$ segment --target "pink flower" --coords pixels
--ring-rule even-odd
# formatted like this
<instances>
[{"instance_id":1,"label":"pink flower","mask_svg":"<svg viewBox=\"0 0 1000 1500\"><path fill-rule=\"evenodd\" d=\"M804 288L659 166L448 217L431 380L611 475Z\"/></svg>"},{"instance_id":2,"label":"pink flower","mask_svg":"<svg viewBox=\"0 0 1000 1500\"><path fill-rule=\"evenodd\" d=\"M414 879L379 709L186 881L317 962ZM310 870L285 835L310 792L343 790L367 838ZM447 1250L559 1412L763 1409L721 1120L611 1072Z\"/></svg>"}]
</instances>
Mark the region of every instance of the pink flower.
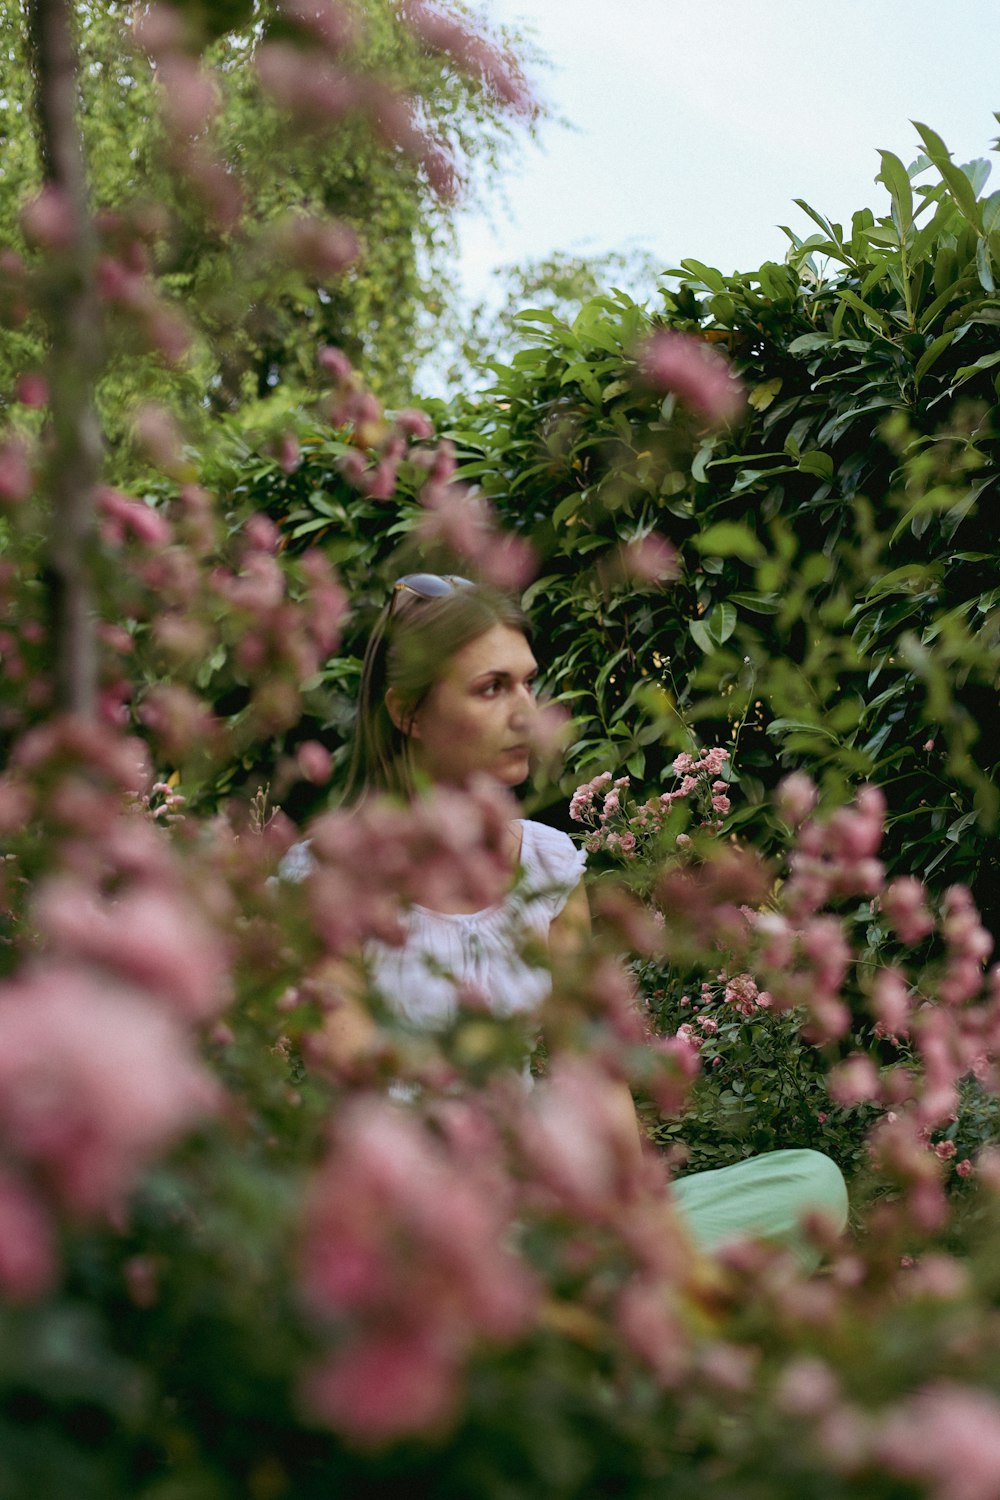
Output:
<instances>
[{"instance_id":1,"label":"pink flower","mask_svg":"<svg viewBox=\"0 0 1000 1500\"><path fill-rule=\"evenodd\" d=\"M745 1017L751 1017L761 1006L760 992L756 983L749 974L744 973L736 976L726 983L723 997L726 1003L733 1005L736 1010Z\"/></svg>"},{"instance_id":2,"label":"pink flower","mask_svg":"<svg viewBox=\"0 0 1000 1500\"><path fill-rule=\"evenodd\" d=\"M681 568L679 555L673 544L665 538L655 533L650 533L643 537L633 540L622 547L617 560L621 575L625 579L632 579L640 583L661 583L674 580L680 576Z\"/></svg>"},{"instance_id":3,"label":"pink flower","mask_svg":"<svg viewBox=\"0 0 1000 1500\"><path fill-rule=\"evenodd\" d=\"M635 1188L635 1123L622 1112L619 1090L595 1064L580 1058L562 1057L534 1093L520 1122L522 1149L538 1181L573 1212L601 1216Z\"/></svg>"},{"instance_id":4,"label":"pink flower","mask_svg":"<svg viewBox=\"0 0 1000 1500\"><path fill-rule=\"evenodd\" d=\"M426 440L433 437L434 431L433 425L429 417L422 411L415 409L404 409L395 414L395 423L398 429L408 437L415 440Z\"/></svg>"},{"instance_id":5,"label":"pink flower","mask_svg":"<svg viewBox=\"0 0 1000 1500\"><path fill-rule=\"evenodd\" d=\"M76 229L73 207L66 193L52 185L48 185L24 205L21 212L21 225L26 238L31 245L47 250L67 250L74 240Z\"/></svg>"},{"instance_id":6,"label":"pink flower","mask_svg":"<svg viewBox=\"0 0 1000 1500\"><path fill-rule=\"evenodd\" d=\"M880 1098L880 1085L878 1069L872 1059L856 1053L833 1068L828 1077L829 1092L834 1101L844 1107L850 1107Z\"/></svg>"},{"instance_id":7,"label":"pink flower","mask_svg":"<svg viewBox=\"0 0 1000 1500\"><path fill-rule=\"evenodd\" d=\"M285 432L280 439L278 455L279 468L287 475L294 473L301 466L301 447L295 432Z\"/></svg>"},{"instance_id":8,"label":"pink flower","mask_svg":"<svg viewBox=\"0 0 1000 1500\"><path fill-rule=\"evenodd\" d=\"M534 548L528 540L512 533L498 535L483 549L478 558L479 567L484 581L505 592L519 592L534 578L538 570L538 559Z\"/></svg>"},{"instance_id":9,"label":"pink flower","mask_svg":"<svg viewBox=\"0 0 1000 1500\"><path fill-rule=\"evenodd\" d=\"M316 740L308 740L299 745L296 751L296 762L300 773L304 780L317 785L325 784L329 779L331 772L332 758L328 749Z\"/></svg>"},{"instance_id":10,"label":"pink flower","mask_svg":"<svg viewBox=\"0 0 1000 1500\"><path fill-rule=\"evenodd\" d=\"M0 500L7 503L20 504L31 494L32 484L29 449L25 441L19 437L12 437L0 447Z\"/></svg>"},{"instance_id":11,"label":"pink flower","mask_svg":"<svg viewBox=\"0 0 1000 1500\"><path fill-rule=\"evenodd\" d=\"M984 1391L944 1381L921 1391L891 1409L877 1441L877 1455L893 1475L927 1484L932 1500L990 1500L1000 1492L1000 1401Z\"/></svg>"},{"instance_id":12,"label":"pink flower","mask_svg":"<svg viewBox=\"0 0 1000 1500\"><path fill-rule=\"evenodd\" d=\"M29 372L19 377L16 389L16 399L23 405L32 409L39 409L45 407L49 400L49 390L47 382L39 372Z\"/></svg>"},{"instance_id":13,"label":"pink flower","mask_svg":"<svg viewBox=\"0 0 1000 1500\"><path fill-rule=\"evenodd\" d=\"M619 1296L616 1309L616 1322L626 1345L650 1367L660 1385L668 1389L677 1387L689 1370L691 1361L691 1343L689 1331L668 1289L661 1279L647 1276L632 1278L625 1286Z\"/></svg>"},{"instance_id":14,"label":"pink flower","mask_svg":"<svg viewBox=\"0 0 1000 1500\"><path fill-rule=\"evenodd\" d=\"M713 746L703 752L698 765L695 769L700 769L710 776L718 776L725 768L730 758L730 752L723 747Z\"/></svg>"},{"instance_id":15,"label":"pink flower","mask_svg":"<svg viewBox=\"0 0 1000 1500\"><path fill-rule=\"evenodd\" d=\"M42 1173L62 1203L73 1212L89 1216L118 1208L144 1166L219 1105L219 1087L196 1059L184 1031L174 1019L133 988L115 984L79 968L47 966L0 987L0 1136L13 1154Z\"/></svg>"},{"instance_id":16,"label":"pink flower","mask_svg":"<svg viewBox=\"0 0 1000 1500\"><path fill-rule=\"evenodd\" d=\"M447 1428L455 1413L459 1396L457 1361L427 1327L416 1331L401 1328L356 1339L308 1375L302 1389L302 1400L309 1414L366 1447L376 1447L407 1437Z\"/></svg>"},{"instance_id":17,"label":"pink flower","mask_svg":"<svg viewBox=\"0 0 1000 1500\"><path fill-rule=\"evenodd\" d=\"M322 372L328 375L339 384L347 383L353 373L353 368L346 354L341 350L333 346L323 346L318 350L317 361Z\"/></svg>"},{"instance_id":18,"label":"pink flower","mask_svg":"<svg viewBox=\"0 0 1000 1500\"><path fill-rule=\"evenodd\" d=\"M160 107L166 123L171 131L183 136L194 136L200 134L212 123L219 109L218 89L211 71L178 52L162 59L157 68L157 77L160 84Z\"/></svg>"},{"instance_id":19,"label":"pink flower","mask_svg":"<svg viewBox=\"0 0 1000 1500\"><path fill-rule=\"evenodd\" d=\"M35 919L59 960L81 960L100 965L120 979L148 991L191 1021L203 1021L215 1016L230 998L226 949L193 902L179 892L157 885L132 885L108 900L71 876L54 877L40 888L34 906Z\"/></svg>"},{"instance_id":20,"label":"pink flower","mask_svg":"<svg viewBox=\"0 0 1000 1500\"><path fill-rule=\"evenodd\" d=\"M46 1211L36 1195L6 1170L0 1170L0 1297L15 1303L35 1301L52 1290L57 1274L57 1257L53 1228Z\"/></svg>"},{"instance_id":21,"label":"pink flower","mask_svg":"<svg viewBox=\"0 0 1000 1500\"><path fill-rule=\"evenodd\" d=\"M168 408L159 403L147 402L136 411L134 419L134 431L137 442L144 454L153 465L169 473L177 467L182 447L182 437L174 417Z\"/></svg>"},{"instance_id":22,"label":"pink flower","mask_svg":"<svg viewBox=\"0 0 1000 1500\"><path fill-rule=\"evenodd\" d=\"M701 1070L700 1046L699 1039L693 1035L689 1026L687 1035L682 1035L683 1027L672 1037L658 1039L653 1045L660 1065L649 1084L650 1091L661 1113L667 1117L676 1117L683 1111L692 1085Z\"/></svg>"},{"instance_id":23,"label":"pink flower","mask_svg":"<svg viewBox=\"0 0 1000 1500\"><path fill-rule=\"evenodd\" d=\"M514 57L508 52L499 50L453 16L427 6L420 0L410 0L403 13L406 24L427 47L450 54L461 69L483 79L493 94L508 106L521 113L532 113L534 104Z\"/></svg>"},{"instance_id":24,"label":"pink flower","mask_svg":"<svg viewBox=\"0 0 1000 1500\"><path fill-rule=\"evenodd\" d=\"M101 486L96 493L97 508L102 520L101 529L105 542L118 547L129 537L147 547L165 546L171 539L170 525L161 513L142 502L133 499L107 486Z\"/></svg>"},{"instance_id":25,"label":"pink flower","mask_svg":"<svg viewBox=\"0 0 1000 1500\"><path fill-rule=\"evenodd\" d=\"M443 1138L432 1136L415 1117L382 1098L357 1099L340 1113L329 1159L316 1178L307 1209L302 1259L302 1287L311 1307L340 1328L341 1346L308 1377L302 1395L312 1413L360 1443L376 1444L446 1424L455 1408L460 1373L479 1336L508 1341L524 1331L534 1307L534 1282L503 1244L510 1196L489 1155L475 1152L476 1120L452 1118Z\"/></svg>"},{"instance_id":26,"label":"pink flower","mask_svg":"<svg viewBox=\"0 0 1000 1500\"><path fill-rule=\"evenodd\" d=\"M745 396L742 384L732 372L726 359L702 340L691 334L657 330L638 351L639 367L646 380L657 390L672 392L698 416L714 426L733 422L744 410Z\"/></svg>"},{"instance_id":27,"label":"pink flower","mask_svg":"<svg viewBox=\"0 0 1000 1500\"><path fill-rule=\"evenodd\" d=\"M955 1171L958 1176L964 1179L972 1175L974 1171L974 1166L972 1162L969 1158L965 1158L956 1164Z\"/></svg>"},{"instance_id":28,"label":"pink flower","mask_svg":"<svg viewBox=\"0 0 1000 1500\"><path fill-rule=\"evenodd\" d=\"M910 989L902 970L890 967L878 970L872 988L871 1005L873 1013L886 1032L892 1035L905 1035L909 1029L911 1005Z\"/></svg>"},{"instance_id":29,"label":"pink flower","mask_svg":"<svg viewBox=\"0 0 1000 1500\"><path fill-rule=\"evenodd\" d=\"M816 786L805 773L796 772L784 778L778 787L776 795L776 806L781 817L792 827L798 827L809 817L815 808L818 798Z\"/></svg>"}]
</instances>

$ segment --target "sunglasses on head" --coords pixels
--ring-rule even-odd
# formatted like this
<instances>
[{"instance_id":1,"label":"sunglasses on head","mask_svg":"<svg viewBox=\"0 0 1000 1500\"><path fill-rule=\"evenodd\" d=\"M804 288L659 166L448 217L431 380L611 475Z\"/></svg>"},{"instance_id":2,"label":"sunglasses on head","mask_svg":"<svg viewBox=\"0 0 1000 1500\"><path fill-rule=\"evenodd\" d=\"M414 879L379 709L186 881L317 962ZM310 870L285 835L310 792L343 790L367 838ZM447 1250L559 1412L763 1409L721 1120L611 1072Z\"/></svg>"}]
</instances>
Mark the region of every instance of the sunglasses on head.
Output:
<instances>
[{"instance_id":1,"label":"sunglasses on head","mask_svg":"<svg viewBox=\"0 0 1000 1500\"><path fill-rule=\"evenodd\" d=\"M461 588L474 586L473 581L456 575L440 575L428 573L413 573L397 579L393 585L389 611L390 617L401 593L408 592L426 600L443 597Z\"/></svg>"}]
</instances>

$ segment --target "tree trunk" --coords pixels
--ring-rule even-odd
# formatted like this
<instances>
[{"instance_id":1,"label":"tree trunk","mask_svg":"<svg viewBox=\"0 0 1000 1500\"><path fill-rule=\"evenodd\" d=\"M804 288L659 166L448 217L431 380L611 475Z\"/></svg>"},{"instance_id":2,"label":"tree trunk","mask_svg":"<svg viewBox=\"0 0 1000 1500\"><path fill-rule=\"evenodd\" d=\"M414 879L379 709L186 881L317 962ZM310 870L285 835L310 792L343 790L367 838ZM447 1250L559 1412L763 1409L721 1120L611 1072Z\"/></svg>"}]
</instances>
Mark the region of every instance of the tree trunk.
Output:
<instances>
[{"instance_id":1,"label":"tree trunk","mask_svg":"<svg viewBox=\"0 0 1000 1500\"><path fill-rule=\"evenodd\" d=\"M102 440L94 402L94 385L100 368L102 320L94 279L96 244L89 208L78 109L77 58L71 0L27 0L35 64L35 103L45 183L57 192L66 217L66 227L47 267L50 412L47 491L51 505L47 575L55 709L92 718L96 710L97 658L92 569L94 491L101 470Z\"/></svg>"}]
</instances>

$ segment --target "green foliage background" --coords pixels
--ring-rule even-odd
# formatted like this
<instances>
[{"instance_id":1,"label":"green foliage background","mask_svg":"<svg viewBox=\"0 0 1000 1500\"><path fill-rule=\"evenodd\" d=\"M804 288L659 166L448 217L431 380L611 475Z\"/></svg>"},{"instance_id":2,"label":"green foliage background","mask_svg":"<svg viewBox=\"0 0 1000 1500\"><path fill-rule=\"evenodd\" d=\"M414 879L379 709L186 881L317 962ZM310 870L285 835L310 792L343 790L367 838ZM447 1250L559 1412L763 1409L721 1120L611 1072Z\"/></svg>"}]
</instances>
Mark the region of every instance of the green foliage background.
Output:
<instances>
[{"instance_id":1,"label":"green foliage background","mask_svg":"<svg viewBox=\"0 0 1000 1500\"><path fill-rule=\"evenodd\" d=\"M204 55L223 91L213 145L245 197L245 224L237 233L214 224L211 209L171 167L156 101L155 68L126 42L127 5L82 2L76 7L81 61L81 113L93 200L98 212L129 204L133 221L164 225L152 234L156 276L163 296L194 324L193 357L176 370L121 336L100 390L102 417L112 446L120 445L135 398L154 395L179 407L191 432L207 442L210 416L282 388L283 396L313 386L317 347L335 341L364 367L369 384L388 399L405 400L432 333L429 322L442 316L454 295L448 256L454 244L453 205L437 196L422 169L399 150L380 144L365 117L348 117L315 137L292 123L261 92L254 69L255 50L279 25L270 0L216 17L217 37ZM419 102L421 123L441 143L463 181L466 200L486 194L514 145L517 125L485 83L420 45L400 22L392 0L364 0L351 66L362 75L390 83ZM40 169L30 115L31 62L20 0L0 3L0 243L24 251L19 221L21 206L40 186ZM358 235L362 256L342 277L318 278L272 260L265 247L268 230L293 211L348 224ZM33 320L0 339L0 403L7 401L17 376L41 361L41 326ZM530 46L508 31L500 34L520 58L531 59ZM452 7L470 17L471 6Z\"/></svg>"},{"instance_id":2,"label":"green foliage background","mask_svg":"<svg viewBox=\"0 0 1000 1500\"><path fill-rule=\"evenodd\" d=\"M941 884L966 879L996 922L997 541L993 522L997 477L998 194L984 194L988 162L957 168L934 133L922 127L928 150L909 171L884 152L890 213L857 212L848 232L805 207L818 232L792 242L786 261L730 278L689 259L677 268L652 315L622 293L591 298L570 323L549 310L523 310L518 319L522 345L488 392L446 408L427 403L459 450L460 475L492 501L504 525L532 540L541 561L527 595L551 689L576 717L563 791L599 770L625 771L654 790L677 751L698 740L730 744L737 787L729 826L767 849L775 838L768 793L785 771L802 766L816 775L831 803L863 779L882 785L890 802L890 865ZM303 465L287 476L276 459L275 433L243 419L205 466L205 481L232 503L263 509L282 525L292 550L310 540L330 549L357 609L344 652L317 687L317 720L336 748L350 721L350 687L359 641L390 576L414 556L401 545L420 517L420 470L409 469L393 502L358 501L334 469L347 439L303 412L290 418L303 440ZM745 420L713 431L641 383L633 356L641 339L656 326L691 332L728 351L749 392ZM681 560L680 579L660 587L620 579L620 547L655 531L673 541Z\"/></svg>"}]
</instances>

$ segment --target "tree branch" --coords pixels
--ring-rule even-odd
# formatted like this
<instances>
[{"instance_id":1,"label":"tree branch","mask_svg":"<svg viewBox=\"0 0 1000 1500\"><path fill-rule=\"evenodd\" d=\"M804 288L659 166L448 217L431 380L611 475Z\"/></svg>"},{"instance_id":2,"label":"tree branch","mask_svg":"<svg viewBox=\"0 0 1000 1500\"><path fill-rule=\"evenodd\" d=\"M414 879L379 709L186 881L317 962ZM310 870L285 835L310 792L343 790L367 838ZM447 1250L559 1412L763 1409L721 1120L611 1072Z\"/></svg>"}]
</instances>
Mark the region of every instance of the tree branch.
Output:
<instances>
[{"instance_id":1,"label":"tree branch","mask_svg":"<svg viewBox=\"0 0 1000 1500\"><path fill-rule=\"evenodd\" d=\"M94 401L94 386L101 362L102 318L94 280L96 244L89 210L82 141L78 119L77 57L71 0L27 0L34 56L36 117L46 186L55 191L65 221L47 269L47 296L44 312L48 325L51 430L49 435L48 492L51 502L47 579L56 709L92 718L96 710L97 659L92 570L94 492L101 466L102 439Z\"/></svg>"}]
</instances>

